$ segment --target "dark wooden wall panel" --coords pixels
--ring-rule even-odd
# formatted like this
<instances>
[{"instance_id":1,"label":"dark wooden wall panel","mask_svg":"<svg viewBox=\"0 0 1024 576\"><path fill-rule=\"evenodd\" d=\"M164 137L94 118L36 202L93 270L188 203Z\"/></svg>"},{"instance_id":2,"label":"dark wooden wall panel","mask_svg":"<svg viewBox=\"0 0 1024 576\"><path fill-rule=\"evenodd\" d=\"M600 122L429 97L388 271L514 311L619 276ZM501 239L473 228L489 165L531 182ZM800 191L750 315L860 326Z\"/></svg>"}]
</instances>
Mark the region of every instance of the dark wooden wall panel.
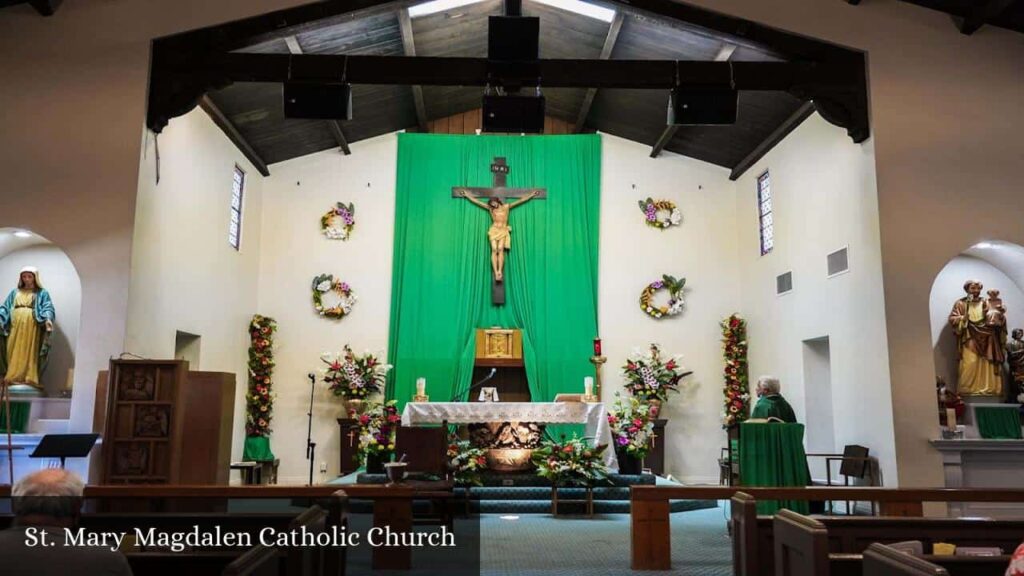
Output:
<instances>
[{"instance_id":1,"label":"dark wooden wall panel","mask_svg":"<svg viewBox=\"0 0 1024 576\"><path fill-rule=\"evenodd\" d=\"M476 130L481 127L482 119L482 112L480 108L466 112L432 120L428 124L429 132L439 134L476 134ZM574 134L574 125L570 122L557 118L546 116L544 134L553 135Z\"/></svg>"}]
</instances>

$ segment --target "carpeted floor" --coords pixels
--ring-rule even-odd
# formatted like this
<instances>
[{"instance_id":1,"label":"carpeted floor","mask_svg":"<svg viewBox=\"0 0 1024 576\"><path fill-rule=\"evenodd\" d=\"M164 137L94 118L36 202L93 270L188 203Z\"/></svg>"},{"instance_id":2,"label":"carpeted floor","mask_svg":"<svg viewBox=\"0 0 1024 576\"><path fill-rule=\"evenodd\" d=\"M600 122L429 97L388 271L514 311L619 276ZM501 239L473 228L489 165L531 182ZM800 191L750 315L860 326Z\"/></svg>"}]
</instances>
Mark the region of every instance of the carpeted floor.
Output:
<instances>
[{"instance_id":1,"label":"carpeted floor","mask_svg":"<svg viewBox=\"0 0 1024 576\"><path fill-rule=\"evenodd\" d=\"M593 576L629 574L630 544L629 516L625 514L609 514L592 519L580 518L565 519L542 515L523 514L516 520L503 520L497 515L481 515L482 563L481 574L489 576ZM672 514L672 536L673 572L697 576L731 576L731 543L726 531L725 517L722 507Z\"/></svg>"}]
</instances>

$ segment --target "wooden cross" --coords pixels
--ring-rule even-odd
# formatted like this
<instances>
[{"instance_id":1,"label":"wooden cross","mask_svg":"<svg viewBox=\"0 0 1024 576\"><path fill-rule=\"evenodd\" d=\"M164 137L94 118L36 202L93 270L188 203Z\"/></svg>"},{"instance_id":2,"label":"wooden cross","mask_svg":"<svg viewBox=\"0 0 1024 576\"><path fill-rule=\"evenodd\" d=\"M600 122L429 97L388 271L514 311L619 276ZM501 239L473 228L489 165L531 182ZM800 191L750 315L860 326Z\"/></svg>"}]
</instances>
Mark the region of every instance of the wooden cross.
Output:
<instances>
[{"instance_id":1,"label":"wooden cross","mask_svg":"<svg viewBox=\"0 0 1024 576\"><path fill-rule=\"evenodd\" d=\"M537 191L536 199L546 199L546 188L507 188L506 183L510 169L504 157L495 157L490 167L493 177L493 187L452 187L452 198L461 198L463 193L474 196L485 196L491 198L501 198L520 197Z\"/></svg>"},{"instance_id":2,"label":"wooden cross","mask_svg":"<svg viewBox=\"0 0 1024 576\"><path fill-rule=\"evenodd\" d=\"M493 187L469 187L461 186L452 188L452 198L467 198L475 204L490 211L494 223L489 231L489 235L492 247L492 266L494 266L496 278L492 279L492 304L503 305L505 301L505 290L501 275L503 269L504 253L508 248L509 229L507 225L508 213L510 209L532 198L546 199L546 188L507 188L507 179L510 169L504 157L495 157L490 167L493 177ZM487 197L489 201L497 199L499 209L479 201L480 196ZM500 200L515 197L524 197L520 200L505 204ZM506 243L504 248L500 247L502 242ZM493 232L497 236L490 236ZM504 230L504 239L501 238Z\"/></svg>"},{"instance_id":3,"label":"wooden cross","mask_svg":"<svg viewBox=\"0 0 1024 576\"><path fill-rule=\"evenodd\" d=\"M355 446L355 442L354 441L356 434L354 429L350 429L350 431L348 435L349 442L349 446L351 447Z\"/></svg>"}]
</instances>

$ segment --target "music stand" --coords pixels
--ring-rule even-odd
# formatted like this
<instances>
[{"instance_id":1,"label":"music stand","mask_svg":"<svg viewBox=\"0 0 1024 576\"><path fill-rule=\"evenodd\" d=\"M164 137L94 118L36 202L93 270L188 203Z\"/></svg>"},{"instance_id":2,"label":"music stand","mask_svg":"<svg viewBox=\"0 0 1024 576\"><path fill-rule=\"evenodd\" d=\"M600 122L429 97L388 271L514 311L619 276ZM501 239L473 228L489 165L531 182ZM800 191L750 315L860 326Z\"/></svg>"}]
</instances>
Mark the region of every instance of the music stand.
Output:
<instances>
[{"instance_id":1,"label":"music stand","mask_svg":"<svg viewBox=\"0 0 1024 576\"><path fill-rule=\"evenodd\" d=\"M65 468L65 458L70 457L87 457L100 435L90 432L89 434L52 434L44 435L29 458L60 458L61 468Z\"/></svg>"}]
</instances>

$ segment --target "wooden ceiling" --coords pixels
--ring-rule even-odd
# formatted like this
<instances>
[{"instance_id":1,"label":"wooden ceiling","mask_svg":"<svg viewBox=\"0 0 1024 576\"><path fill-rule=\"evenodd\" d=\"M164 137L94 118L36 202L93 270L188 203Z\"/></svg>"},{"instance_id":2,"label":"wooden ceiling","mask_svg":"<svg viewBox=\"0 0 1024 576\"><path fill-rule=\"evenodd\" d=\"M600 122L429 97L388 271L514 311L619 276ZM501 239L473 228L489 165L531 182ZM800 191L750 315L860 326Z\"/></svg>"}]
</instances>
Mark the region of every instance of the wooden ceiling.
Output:
<instances>
[{"instance_id":1,"label":"wooden ceiling","mask_svg":"<svg viewBox=\"0 0 1024 576\"><path fill-rule=\"evenodd\" d=\"M433 120L480 108L482 91L479 87L353 86L353 120L337 123L341 133L333 131L329 122L285 119L282 112L281 84L237 83L209 94L209 99L266 165L404 129L416 130ZM786 92L740 92L738 123L730 126L686 126L666 129L667 90L551 88L542 90L547 100L547 115L577 126L581 132L599 131L653 146L653 156L662 148L733 170L800 110L804 102ZM545 59L677 60L770 62L785 59L769 47L685 23L635 12L619 12L612 24L530 0L523 1L523 15L540 17L540 58ZM486 0L467 6L412 19L403 40L403 9L373 12L361 18L305 24L301 32L265 40L236 50L249 53L402 56L479 57L487 53L487 17L502 14L502 0ZM422 120L417 113L417 90L422 96Z\"/></svg>"}]
</instances>

